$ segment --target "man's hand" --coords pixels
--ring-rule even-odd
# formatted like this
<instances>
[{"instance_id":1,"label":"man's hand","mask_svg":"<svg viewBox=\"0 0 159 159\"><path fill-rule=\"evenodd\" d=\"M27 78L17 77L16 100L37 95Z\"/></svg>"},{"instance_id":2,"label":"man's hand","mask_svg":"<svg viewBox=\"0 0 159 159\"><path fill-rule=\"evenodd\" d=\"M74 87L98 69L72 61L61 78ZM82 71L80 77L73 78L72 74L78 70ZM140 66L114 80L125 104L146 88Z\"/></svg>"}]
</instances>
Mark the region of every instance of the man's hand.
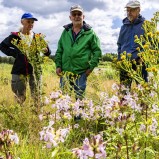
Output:
<instances>
[{"instance_id":1,"label":"man's hand","mask_svg":"<svg viewBox=\"0 0 159 159\"><path fill-rule=\"evenodd\" d=\"M44 54L48 52L48 48L43 48L42 51Z\"/></svg>"},{"instance_id":2,"label":"man's hand","mask_svg":"<svg viewBox=\"0 0 159 159\"><path fill-rule=\"evenodd\" d=\"M61 74L62 72L61 68L57 68L56 70L56 74L59 76L63 75Z\"/></svg>"},{"instance_id":3,"label":"man's hand","mask_svg":"<svg viewBox=\"0 0 159 159\"><path fill-rule=\"evenodd\" d=\"M85 73L86 73L86 76L89 76L91 74L92 70L88 69L87 69Z\"/></svg>"}]
</instances>

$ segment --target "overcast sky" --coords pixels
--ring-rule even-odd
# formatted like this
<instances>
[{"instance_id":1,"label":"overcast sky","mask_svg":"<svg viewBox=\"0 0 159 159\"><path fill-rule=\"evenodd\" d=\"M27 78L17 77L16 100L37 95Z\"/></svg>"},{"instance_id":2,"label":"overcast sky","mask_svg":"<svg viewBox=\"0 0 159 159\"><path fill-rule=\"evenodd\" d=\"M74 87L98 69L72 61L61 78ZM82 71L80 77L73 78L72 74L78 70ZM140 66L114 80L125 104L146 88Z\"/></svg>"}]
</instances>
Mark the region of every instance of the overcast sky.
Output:
<instances>
[{"instance_id":1,"label":"overcast sky","mask_svg":"<svg viewBox=\"0 0 159 159\"><path fill-rule=\"evenodd\" d=\"M0 42L6 37L13 31L18 31L21 25L20 23L20 19L23 13L30 12L39 20L35 23L33 31L37 33L40 32L46 35L46 40L49 40L49 45L52 51L52 55L54 55L57 48L57 43L63 29L63 25L70 23L69 14L70 7L78 3L84 8L85 21L91 25L96 33L99 37L101 41L101 46L103 54L108 53L106 52L116 53L117 47L116 43L121 25L122 25L122 19L126 17L125 7L126 3L130 0L77 0L79 1L73 0L0 0L0 12L1 10L0 17ZM152 18L154 13L159 9L159 0L140 0L141 6L141 13L148 21ZM4 54L0 53L0 57Z\"/></svg>"}]
</instances>

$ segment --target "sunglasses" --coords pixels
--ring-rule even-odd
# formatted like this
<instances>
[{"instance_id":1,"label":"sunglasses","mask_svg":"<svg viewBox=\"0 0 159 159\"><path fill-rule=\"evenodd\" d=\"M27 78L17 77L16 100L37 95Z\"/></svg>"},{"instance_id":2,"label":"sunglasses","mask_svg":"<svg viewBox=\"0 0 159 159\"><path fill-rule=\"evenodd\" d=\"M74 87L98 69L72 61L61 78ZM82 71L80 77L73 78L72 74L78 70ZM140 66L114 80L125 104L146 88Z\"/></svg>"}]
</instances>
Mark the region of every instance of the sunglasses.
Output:
<instances>
[{"instance_id":1,"label":"sunglasses","mask_svg":"<svg viewBox=\"0 0 159 159\"><path fill-rule=\"evenodd\" d=\"M83 14L80 12L78 13L72 13L73 18L74 17L77 16L81 16Z\"/></svg>"}]
</instances>

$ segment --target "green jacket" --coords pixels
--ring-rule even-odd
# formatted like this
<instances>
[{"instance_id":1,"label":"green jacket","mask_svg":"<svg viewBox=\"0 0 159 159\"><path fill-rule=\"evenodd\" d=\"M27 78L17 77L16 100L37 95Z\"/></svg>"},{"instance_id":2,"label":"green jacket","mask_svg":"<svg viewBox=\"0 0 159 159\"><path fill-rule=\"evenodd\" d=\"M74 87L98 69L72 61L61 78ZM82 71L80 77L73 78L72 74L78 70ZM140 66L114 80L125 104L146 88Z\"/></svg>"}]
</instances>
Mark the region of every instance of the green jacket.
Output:
<instances>
[{"instance_id":1,"label":"green jacket","mask_svg":"<svg viewBox=\"0 0 159 159\"><path fill-rule=\"evenodd\" d=\"M67 72L65 71L71 72L75 74L79 74L84 72L88 69L89 69L93 70L98 64L99 60L101 57L101 52L100 43L99 39L95 33L91 28L89 25L84 22L83 28L82 29L75 41L73 40L72 31L72 24L65 25L64 28L65 28L62 34L58 43L58 47L55 56L55 60L56 68L60 68L63 70L61 71Z\"/></svg>"}]
</instances>

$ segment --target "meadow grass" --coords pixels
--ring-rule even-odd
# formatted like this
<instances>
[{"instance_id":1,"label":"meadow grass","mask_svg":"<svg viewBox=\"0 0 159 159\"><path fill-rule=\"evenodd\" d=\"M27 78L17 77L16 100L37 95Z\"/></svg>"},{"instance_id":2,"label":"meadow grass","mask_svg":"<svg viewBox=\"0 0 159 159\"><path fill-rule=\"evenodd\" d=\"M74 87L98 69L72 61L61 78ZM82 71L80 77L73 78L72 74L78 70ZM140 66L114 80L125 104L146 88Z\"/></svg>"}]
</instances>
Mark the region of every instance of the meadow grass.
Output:
<instances>
[{"instance_id":1,"label":"meadow grass","mask_svg":"<svg viewBox=\"0 0 159 159\"><path fill-rule=\"evenodd\" d=\"M34 105L32 100L30 96L30 91L27 86L27 98L23 105L21 106L17 104L14 98L14 95L11 89L11 76L10 72L11 72L12 65L6 64L0 64L0 90L1 94L0 99L0 130L5 129L10 129L15 131L18 135L20 139L20 144L12 149L16 157L17 155L21 159L49 159L51 155L52 151L43 147L43 146L39 140L39 132L45 125L39 122L39 118L36 113ZM97 72L94 71L88 78L87 85L86 94L86 98L90 99L94 99L95 102L98 103L100 95L100 92L106 92L111 95L111 86L117 79L117 78L113 71L111 71L112 68L108 65L106 72L110 71L112 74L110 79L105 75L107 74L104 70ZM50 95L50 92L60 90L59 85L59 78L55 72L55 65L51 60L48 65L43 65L43 76L42 80L43 82L43 98ZM58 155L56 155L56 159L63 159L72 158L71 155L67 148L71 148L76 147L84 136L80 136L80 132L76 132L76 134L72 134L70 138L69 138L67 142L67 146L63 145L60 146L60 150L58 150ZM0 152L0 157L2 154ZM114 80L113 78L114 75Z\"/></svg>"},{"instance_id":2,"label":"meadow grass","mask_svg":"<svg viewBox=\"0 0 159 159\"><path fill-rule=\"evenodd\" d=\"M85 96L86 99L84 107L87 107L88 101L93 101L96 110L94 116L97 120L85 120L83 119L79 121L69 120L65 119L62 111L61 113L60 119L56 119L56 111L52 107L55 103L56 99L51 100L52 104L43 106L40 113L44 114L44 120L40 121L33 101L31 97L29 88L27 86L27 98L23 105L16 104L13 93L11 90L11 71L12 65L6 64L0 64L0 90L1 94L0 99L0 131L7 129L13 130L19 135L19 145L14 145L10 150L14 155L14 159L36 159L77 159L72 153L71 150L77 147L81 147L83 140L101 132L103 133L104 140L108 142L106 147L107 153L107 159L112 159L117 158L124 159L128 158L139 159L158 159L158 137L154 138L153 139L149 133L149 140L140 129L140 124L145 121L145 111L143 114L138 112L135 115L138 123L133 122L132 112L129 105L124 106L118 101L112 106L111 115L112 121L115 121L115 125L111 126L105 120L104 115L110 113L105 109L101 117L96 111L100 110L101 106L109 109L110 104L114 102L115 96L112 86L114 82L118 83L119 79L118 72L112 67L111 63L105 63L105 64L96 68L88 78ZM56 147L49 149L46 148L47 141L40 141L40 136L39 132L43 130L43 128L47 126L51 115L55 115L51 120L55 120L54 129L71 127L69 134L64 143L62 142ZM43 66L43 92L42 96L44 101L45 97L49 97L50 93L60 90L59 85L59 78L55 72L55 64L50 60L48 64ZM60 95L57 106L62 103L62 106L67 105L67 97ZM107 94L109 98L104 101L101 97L102 92ZM122 135L118 129L124 127L125 131ZM0 146L0 157L5 157ZM86 113L88 111L91 115L91 110L87 108ZM70 105L74 105L72 97ZM75 128L76 124L78 124L79 128ZM135 84L133 83L133 88L135 88ZM150 120L148 124L152 124ZM137 146L141 146L139 150ZM91 143L94 140L90 140ZM136 101L132 98L131 100ZM137 135L135 138L134 134ZM136 102L141 102L140 100Z\"/></svg>"}]
</instances>

